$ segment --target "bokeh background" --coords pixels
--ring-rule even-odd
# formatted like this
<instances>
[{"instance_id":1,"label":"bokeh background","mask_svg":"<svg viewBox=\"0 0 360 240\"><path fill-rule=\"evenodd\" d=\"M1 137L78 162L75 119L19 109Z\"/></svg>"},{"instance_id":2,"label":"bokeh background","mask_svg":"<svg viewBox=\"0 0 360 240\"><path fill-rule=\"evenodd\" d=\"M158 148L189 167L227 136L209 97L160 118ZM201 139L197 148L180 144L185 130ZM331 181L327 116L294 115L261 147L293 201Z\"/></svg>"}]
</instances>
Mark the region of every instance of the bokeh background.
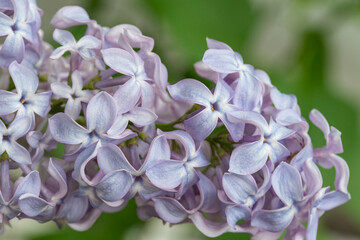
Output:
<instances>
[{"instance_id":1,"label":"bokeh background","mask_svg":"<svg viewBox=\"0 0 360 240\"><path fill-rule=\"evenodd\" d=\"M54 29L50 24L50 20L57 10L66 5L79 5L85 8L93 19L97 20L100 25L112 27L118 24L127 23L136 25L147 35L155 38L155 50L161 57L169 72L169 81L173 83L186 77L197 78L192 65L201 59L206 47L205 37L209 37L227 43L236 51L240 52L246 62L266 71L274 84L283 92L296 94L303 115L307 118L311 109L317 108L325 115L330 123L341 131L345 153L341 155L348 163L351 173L349 188L352 198L348 203L341 207L326 213L320 220L318 239L360 239L360 56L360 2L356 0L215 0L66 0L59 1L48 0L37 0L39 7L44 10L43 25L46 40L53 44L52 33ZM143 240L182 239L207 239L189 224L170 227L155 219L145 223L137 219L135 202L131 202L123 211L113 214L103 214L89 231L80 233L67 228L59 230L54 223L40 224L30 220L12 221L13 228L8 228L0 239L21 240L49 240L136 239ZM312 124L310 132L315 147L323 146L325 142L321 133ZM335 170L322 171L325 184L333 186ZM247 234L225 234L215 239L250 239ZM74 29L75 34L81 34L82 29Z\"/></svg>"}]
</instances>

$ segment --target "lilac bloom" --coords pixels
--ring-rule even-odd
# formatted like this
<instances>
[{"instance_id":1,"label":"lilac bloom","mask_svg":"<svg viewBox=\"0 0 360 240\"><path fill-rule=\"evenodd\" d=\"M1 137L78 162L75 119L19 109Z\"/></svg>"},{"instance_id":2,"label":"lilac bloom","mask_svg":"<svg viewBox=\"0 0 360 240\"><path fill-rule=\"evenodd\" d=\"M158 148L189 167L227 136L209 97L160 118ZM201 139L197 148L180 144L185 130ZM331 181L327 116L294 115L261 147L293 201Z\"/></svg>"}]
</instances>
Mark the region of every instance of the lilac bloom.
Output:
<instances>
[{"instance_id":1,"label":"lilac bloom","mask_svg":"<svg viewBox=\"0 0 360 240\"><path fill-rule=\"evenodd\" d=\"M18 179L14 186L13 194L9 196L6 196L3 191L4 191L3 186L0 195L0 212L1 218L6 219L4 220L9 220L15 217L20 214L21 210L19 208L19 199L23 196L27 194L32 194L35 196L39 196L40 192L41 182L38 171L31 171L26 177L22 177ZM4 181L4 173L1 174L2 181Z\"/></svg>"},{"instance_id":2,"label":"lilac bloom","mask_svg":"<svg viewBox=\"0 0 360 240\"><path fill-rule=\"evenodd\" d=\"M249 220L251 216L251 210L250 210L253 206L260 198L264 196L271 186L270 175L268 168L265 165L263 172L263 177L264 179L261 187L259 189L254 178L250 175L240 175L233 173L225 173L223 177L222 183L224 191L226 195L233 203L228 203L226 210L226 215L228 224L232 227L234 227L238 221L242 219Z\"/></svg>"},{"instance_id":3,"label":"lilac bloom","mask_svg":"<svg viewBox=\"0 0 360 240\"><path fill-rule=\"evenodd\" d=\"M287 128L278 124L270 118L270 123L268 123L263 116L256 112L244 111L236 111L229 114L229 121L250 123L259 128L261 134L260 139L254 142L242 144L234 149L231 155L229 172L245 175L254 173L261 169L265 164L269 157L274 164L283 158L290 155L289 150L279 141L292 135L295 131Z\"/></svg>"},{"instance_id":4,"label":"lilac bloom","mask_svg":"<svg viewBox=\"0 0 360 240\"><path fill-rule=\"evenodd\" d=\"M105 204L111 207L117 207L123 204L125 195L129 192L133 180L129 172L123 169L108 169L99 171L94 177L90 179L85 173L85 169L88 163L96 156L97 152L98 144L94 143L83 151L76 159L74 168L73 177L75 180L79 182L79 194L83 196L87 196L90 202L93 207L101 207L101 205Z\"/></svg>"},{"instance_id":5,"label":"lilac bloom","mask_svg":"<svg viewBox=\"0 0 360 240\"><path fill-rule=\"evenodd\" d=\"M0 51L0 64L3 68L9 66L11 62L15 60L20 63L23 60L25 51L25 40L30 42L34 42L37 38L36 21L29 21L28 17L29 7L29 0L13 0L14 6L14 14L13 19L1 12L0 13L0 36L6 36L5 41Z\"/></svg>"},{"instance_id":6,"label":"lilac bloom","mask_svg":"<svg viewBox=\"0 0 360 240\"><path fill-rule=\"evenodd\" d=\"M38 78L32 70L15 62L10 65L9 70L10 74L14 82L17 92L18 93L9 92L4 90L0 90L0 114L1 116L16 112L17 110L17 117L24 116L30 116L32 123L31 121L32 128L35 123L35 119L34 112L44 118L46 116L50 109L49 103L52 95L51 91L48 92L36 93L38 86L39 82Z\"/></svg>"},{"instance_id":7,"label":"lilac bloom","mask_svg":"<svg viewBox=\"0 0 360 240\"><path fill-rule=\"evenodd\" d=\"M106 145L102 147L98 150L98 162L100 169L104 172L108 172L115 169L124 170L128 171L131 174L133 181L131 188L127 197L128 200L138 194L142 197L140 198L147 200L154 196L159 195L162 191L156 187L150 182L145 173L148 168L155 162L160 159L170 159L170 150L166 140L165 136L157 136L152 142L148 151L148 153L144 161L139 169L135 169L129 162L121 150L117 146L110 144Z\"/></svg>"},{"instance_id":8,"label":"lilac bloom","mask_svg":"<svg viewBox=\"0 0 360 240\"><path fill-rule=\"evenodd\" d=\"M106 34L105 37L106 41L113 47L119 47L124 49L127 51L131 50L134 48L140 48L140 51L151 52L154 46L154 40L151 38L143 35L141 31L135 26L128 24L121 24L111 28Z\"/></svg>"},{"instance_id":9,"label":"lilac bloom","mask_svg":"<svg viewBox=\"0 0 360 240\"><path fill-rule=\"evenodd\" d=\"M196 148L194 141L191 136L187 133L183 131L177 130L178 131L167 132L163 135L169 140L174 140L179 141L185 150L184 156L179 160L161 159L152 165L146 170L146 174L149 179L155 186L164 190L170 191L174 189L179 186L179 189L176 194L176 197L179 198L193 185L199 181L199 173L198 169L205 166L209 165L209 161L205 157L202 152L200 148Z\"/></svg>"},{"instance_id":10,"label":"lilac bloom","mask_svg":"<svg viewBox=\"0 0 360 240\"><path fill-rule=\"evenodd\" d=\"M275 107L278 111L275 118L277 122L286 126L286 125L290 125L302 121L299 106L298 107L296 96L282 93L275 87L273 87L270 92L270 97Z\"/></svg>"},{"instance_id":11,"label":"lilac bloom","mask_svg":"<svg viewBox=\"0 0 360 240\"><path fill-rule=\"evenodd\" d=\"M237 110L235 106L229 103L232 97L232 90L224 81L220 80L217 83L214 93L211 92L205 85L198 81L193 79L185 79L177 83L168 87L171 96L175 99L179 101L198 104L203 106L205 108L190 118L184 121L186 131L197 141L202 141L211 134L211 133L215 128L219 119L223 122L233 138L236 142L240 140L242 136L242 128L237 124L233 123L228 120L227 113Z\"/></svg>"},{"instance_id":12,"label":"lilac bloom","mask_svg":"<svg viewBox=\"0 0 360 240\"><path fill-rule=\"evenodd\" d=\"M344 159L335 154L343 153L343 148L341 138L341 132L334 127L330 127L327 121L323 115L319 111L314 109L310 114L310 119L324 134L326 142L326 146L322 148L316 149L314 151L314 159L323 167L328 168L335 167L336 172L335 181L335 188L340 191L346 193L348 192L347 188L349 180L349 168Z\"/></svg>"},{"instance_id":13,"label":"lilac bloom","mask_svg":"<svg viewBox=\"0 0 360 240\"><path fill-rule=\"evenodd\" d=\"M199 174L199 181L197 185L200 197L199 202L196 202L196 198L194 191L190 191L185 194L187 194L186 198L184 195L185 204L173 198L169 197L159 197L153 198L155 210L161 219L165 221L173 224L182 222L192 215L200 211L207 213L215 213L219 211L219 202L216 195L216 189L214 185L207 177L200 173ZM185 209L186 205L189 209Z\"/></svg>"},{"instance_id":14,"label":"lilac bloom","mask_svg":"<svg viewBox=\"0 0 360 240\"><path fill-rule=\"evenodd\" d=\"M77 42L76 41L72 34L68 31L63 30L55 29L53 35L55 41L62 45L62 46L54 50L50 57L53 59L57 59L61 57L65 52L69 51L72 53L78 54L85 60L90 60L96 56L94 49L101 49L101 41L93 36L87 35L83 37Z\"/></svg>"},{"instance_id":15,"label":"lilac bloom","mask_svg":"<svg viewBox=\"0 0 360 240\"><path fill-rule=\"evenodd\" d=\"M51 21L51 23L54 27L59 29L63 29L78 25L88 24L92 22L89 17L86 11L82 7L78 6L66 6L57 11L57 12L54 16Z\"/></svg>"},{"instance_id":16,"label":"lilac bloom","mask_svg":"<svg viewBox=\"0 0 360 240\"><path fill-rule=\"evenodd\" d=\"M315 240L316 238L319 218L323 213L324 212L330 210L339 206L350 200L350 194L341 192L336 190L334 191L328 192L329 188L329 187L325 188L322 188L317 194L314 198L312 205L310 209L310 215L308 221L307 239L311 240Z\"/></svg>"},{"instance_id":17,"label":"lilac bloom","mask_svg":"<svg viewBox=\"0 0 360 240\"><path fill-rule=\"evenodd\" d=\"M116 48L109 48L101 51L105 62L110 68L130 78L122 85L121 85L117 91L117 95L124 101L124 105L128 105L131 109L138 101L141 96L141 103L142 107L151 108L153 105L155 97L155 93L153 87L149 82L150 80L145 70L144 62L141 58L137 53L133 51L130 53L122 49Z\"/></svg>"},{"instance_id":18,"label":"lilac bloom","mask_svg":"<svg viewBox=\"0 0 360 240\"><path fill-rule=\"evenodd\" d=\"M29 152L21 145L15 141L19 138L25 135L30 129L31 125L31 121L29 117L23 117L16 118L7 129L2 121L0 121L0 155L6 151L10 158L16 162L22 164L31 164L31 158Z\"/></svg>"},{"instance_id":19,"label":"lilac bloom","mask_svg":"<svg viewBox=\"0 0 360 240\"><path fill-rule=\"evenodd\" d=\"M116 104L112 96L105 92L101 92L94 96L89 102L86 111L86 121L87 129L77 123L68 115L64 113L58 113L49 119L49 128L54 139L59 142L67 144L80 144L79 148L75 151L85 148L95 142L112 142L117 144L135 135L130 130L126 130L117 135L108 135L107 132L110 129L114 122L116 117Z\"/></svg>"},{"instance_id":20,"label":"lilac bloom","mask_svg":"<svg viewBox=\"0 0 360 240\"><path fill-rule=\"evenodd\" d=\"M41 132L37 131L33 131L29 132L26 136L27 141L32 149L31 154L33 154L32 157L32 166L35 166L43 158L44 154L45 151L49 151L56 148L56 142L52 137L49 129L48 127L46 131L43 135Z\"/></svg>"},{"instance_id":21,"label":"lilac bloom","mask_svg":"<svg viewBox=\"0 0 360 240\"><path fill-rule=\"evenodd\" d=\"M298 210L301 209L301 205L304 199L303 194L303 189L301 177L299 172L295 168L288 164L283 162L274 170L271 181L273 189L276 194L283 203L284 207L278 209L272 210L260 210L254 213L251 222L252 226L255 226L264 229L268 231L275 232L281 231L289 226Z\"/></svg>"},{"instance_id":22,"label":"lilac bloom","mask_svg":"<svg viewBox=\"0 0 360 240\"><path fill-rule=\"evenodd\" d=\"M54 94L62 98L68 99L64 111L68 115L75 120L79 117L81 110L81 103L88 103L92 97L94 95L92 91L88 90L82 90L83 86L83 80L81 76L79 71L75 70L71 76L72 84L72 88L65 83L57 82L51 84L51 88Z\"/></svg>"},{"instance_id":23,"label":"lilac bloom","mask_svg":"<svg viewBox=\"0 0 360 240\"><path fill-rule=\"evenodd\" d=\"M121 91L117 90L113 96L117 104L117 114L115 122L111 128L108 132L111 135L115 135L124 131L130 121L136 125L142 127L151 124L155 122L157 118L156 114L149 109L143 107L139 107L127 105L127 102L125 101Z\"/></svg>"}]
</instances>

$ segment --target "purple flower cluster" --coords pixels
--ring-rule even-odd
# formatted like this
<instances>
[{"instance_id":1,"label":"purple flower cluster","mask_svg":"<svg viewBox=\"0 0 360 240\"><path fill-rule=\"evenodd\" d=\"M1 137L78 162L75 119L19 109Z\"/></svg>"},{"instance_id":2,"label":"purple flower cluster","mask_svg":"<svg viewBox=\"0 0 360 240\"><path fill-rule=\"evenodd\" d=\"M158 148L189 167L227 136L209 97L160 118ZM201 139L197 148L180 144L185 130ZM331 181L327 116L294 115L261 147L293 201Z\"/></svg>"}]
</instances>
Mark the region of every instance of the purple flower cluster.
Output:
<instances>
[{"instance_id":1,"label":"purple flower cluster","mask_svg":"<svg viewBox=\"0 0 360 240\"><path fill-rule=\"evenodd\" d=\"M242 56L224 43L207 38L208 49L202 60L194 65L199 75L212 81L216 88L210 90L199 80L185 79L173 85L168 85L166 68L157 54L153 52L154 40L144 35L135 26L123 24L110 28L99 26L81 7L70 6L60 9L50 22L55 28L52 38L62 46L55 49L42 40L41 21L42 12L37 6L35 0L3 0L0 6L0 34L5 40L0 50L0 65L2 69L0 97L0 182L0 216L1 232L12 218L30 218L40 222L55 221L59 226L66 224L79 231L90 228L102 212L118 212L133 198L137 201L139 218L145 220L155 216L171 224L191 222L207 236L214 237L227 232L246 232L257 238L276 239L286 230L285 239L316 239L318 220L323 213L344 203L350 199L348 191L349 170L345 161L336 154L342 153L341 133L329 124L319 111L313 109L309 119L325 134L326 146L314 149L308 133L309 125L302 116L295 96L281 93L271 82L267 74L243 62ZM334 188L324 186L318 166L336 169ZM85 36L77 40L67 29L79 25L87 25ZM51 156L52 150L64 146L65 152L60 159ZM21 176L15 178L10 176L15 169Z\"/></svg>"}]
</instances>

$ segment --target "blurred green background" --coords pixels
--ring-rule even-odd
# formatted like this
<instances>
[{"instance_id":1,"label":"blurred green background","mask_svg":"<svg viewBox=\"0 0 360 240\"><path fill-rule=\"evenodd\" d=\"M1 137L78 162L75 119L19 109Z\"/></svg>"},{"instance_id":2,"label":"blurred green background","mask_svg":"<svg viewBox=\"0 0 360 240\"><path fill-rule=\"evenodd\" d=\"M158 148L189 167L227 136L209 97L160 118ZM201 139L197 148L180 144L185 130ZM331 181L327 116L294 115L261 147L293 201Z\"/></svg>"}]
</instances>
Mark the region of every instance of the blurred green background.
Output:
<instances>
[{"instance_id":1,"label":"blurred green background","mask_svg":"<svg viewBox=\"0 0 360 240\"><path fill-rule=\"evenodd\" d=\"M46 40L54 44L51 38L53 29L49 22L56 11L61 7L67 5L79 5L85 8L93 19L97 20L99 24L110 27L123 23L129 23L138 26L144 34L155 38L155 50L161 57L169 72L169 81L173 83L186 77L198 78L193 69L193 64L201 59L206 47L206 37L223 41L242 54L244 61L268 73L272 81L282 92L296 94L302 113L307 119L311 109L317 108L324 114L330 123L341 131L345 153L341 155L349 164L351 175L349 189L353 199L343 206L327 213L320 219L318 239L360 239L360 146L360 2L353 0L313 0L292 1L270 0L121 0L114 1L108 0L66 0L60 1L38 0L38 5L44 10L43 25ZM47 240L74 239L78 240L107 239L207 239L189 224L172 227L162 225L161 221L155 220L144 223L137 219L135 203L131 202L124 211L113 214L103 214L91 229L82 233L76 232L68 228L58 230L54 223L40 224L30 220L13 221L13 229L7 229L1 239L18 239ZM323 134L312 125L310 131L315 147L324 146ZM325 184L333 185L335 170L322 171ZM226 234L216 239L250 239L246 234Z\"/></svg>"}]
</instances>

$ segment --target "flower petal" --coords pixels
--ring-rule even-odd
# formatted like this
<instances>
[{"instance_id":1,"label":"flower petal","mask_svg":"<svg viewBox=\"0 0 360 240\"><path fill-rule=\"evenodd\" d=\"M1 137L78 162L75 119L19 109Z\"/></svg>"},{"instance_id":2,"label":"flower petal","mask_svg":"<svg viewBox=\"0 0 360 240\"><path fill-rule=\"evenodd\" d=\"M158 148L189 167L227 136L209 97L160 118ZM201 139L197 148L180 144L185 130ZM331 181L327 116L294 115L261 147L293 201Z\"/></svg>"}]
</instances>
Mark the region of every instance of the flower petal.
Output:
<instances>
[{"instance_id":1,"label":"flower petal","mask_svg":"<svg viewBox=\"0 0 360 240\"><path fill-rule=\"evenodd\" d=\"M114 100L115 98L118 108L118 112L123 113L124 113L132 109L138 101L140 97L141 91L141 89L135 79L130 79L125 83L118 88L114 95Z\"/></svg>"},{"instance_id":2,"label":"flower petal","mask_svg":"<svg viewBox=\"0 0 360 240\"><path fill-rule=\"evenodd\" d=\"M240 145L240 146L234 149L231 155L229 165L229 172L236 173L242 175L246 175L254 173L261 169L265 164L269 154L269 148L267 144L263 144L262 138L258 141L254 142Z\"/></svg>"},{"instance_id":3,"label":"flower petal","mask_svg":"<svg viewBox=\"0 0 360 240\"><path fill-rule=\"evenodd\" d=\"M185 220L186 219L188 214L186 210L179 202L172 198L161 197L157 198L153 198L154 203L154 207L156 211L160 218L167 222L175 224L175 223L179 223Z\"/></svg>"},{"instance_id":4,"label":"flower petal","mask_svg":"<svg viewBox=\"0 0 360 240\"><path fill-rule=\"evenodd\" d=\"M10 158L18 163L23 164L31 164L31 158L29 152L21 145L14 141L15 142L11 142L5 145L5 144L3 141L4 147Z\"/></svg>"},{"instance_id":5,"label":"flower petal","mask_svg":"<svg viewBox=\"0 0 360 240\"><path fill-rule=\"evenodd\" d=\"M280 209L272 210L261 210L253 214L251 224L253 226L261 228L271 232L276 232L284 230L287 226L289 226L294 216L294 210L292 206L287 206L285 207Z\"/></svg>"},{"instance_id":6,"label":"flower petal","mask_svg":"<svg viewBox=\"0 0 360 240\"><path fill-rule=\"evenodd\" d=\"M157 187L166 190L171 190L175 188L180 185L180 184L183 180L184 175L185 176L186 172L183 165L183 162L174 160L163 160L150 166L146 171L146 175L153 184Z\"/></svg>"},{"instance_id":7,"label":"flower petal","mask_svg":"<svg viewBox=\"0 0 360 240\"><path fill-rule=\"evenodd\" d=\"M133 109L127 115L128 120L139 126L145 126L150 124L156 121L157 117L155 113L150 110L146 108L141 107L137 107Z\"/></svg>"},{"instance_id":8,"label":"flower petal","mask_svg":"<svg viewBox=\"0 0 360 240\"><path fill-rule=\"evenodd\" d=\"M218 122L218 116L210 109L209 108L205 108L200 112L188 119L184 121L185 128L186 130L194 139L198 141L202 141L212 133L212 132L215 128Z\"/></svg>"},{"instance_id":9,"label":"flower petal","mask_svg":"<svg viewBox=\"0 0 360 240\"><path fill-rule=\"evenodd\" d=\"M120 148L113 144L107 144L105 145L104 145L98 149L97 159L100 169L106 174L110 173L110 172L115 170L122 169L127 171L131 173L135 172L135 169L131 166L126 157L123 153Z\"/></svg>"},{"instance_id":10,"label":"flower petal","mask_svg":"<svg viewBox=\"0 0 360 240\"><path fill-rule=\"evenodd\" d=\"M16 205L16 203L20 196L26 193L30 193L35 195L37 196L40 194L41 182L39 174L40 173L36 171L32 171L24 178L21 181L17 187L14 194L12 199L12 203Z\"/></svg>"},{"instance_id":11,"label":"flower petal","mask_svg":"<svg viewBox=\"0 0 360 240\"><path fill-rule=\"evenodd\" d=\"M251 175L240 175L232 173L225 173L223 177L222 183L224 190L226 194L234 203L241 204L246 204L248 200L249 197L254 196L257 192L257 187L256 183L254 179Z\"/></svg>"},{"instance_id":12,"label":"flower petal","mask_svg":"<svg viewBox=\"0 0 360 240\"><path fill-rule=\"evenodd\" d=\"M66 220L69 223L73 223L79 221L85 214L88 208L88 202L87 197L83 197L77 196L77 192L73 192L70 196L65 199L63 203L60 207L57 214L58 218Z\"/></svg>"},{"instance_id":13,"label":"flower petal","mask_svg":"<svg viewBox=\"0 0 360 240\"><path fill-rule=\"evenodd\" d=\"M79 144L85 142L89 137L89 131L84 128L80 125L78 124L66 114L64 113L58 113L49 119L49 126L51 134L55 140L62 143L71 144Z\"/></svg>"},{"instance_id":14,"label":"flower petal","mask_svg":"<svg viewBox=\"0 0 360 240\"><path fill-rule=\"evenodd\" d=\"M251 212L249 208L244 206L239 205L237 206L231 206L227 207L225 211L226 215L227 222L230 226L234 228L236 224L239 220L247 220L251 218Z\"/></svg>"},{"instance_id":15,"label":"flower petal","mask_svg":"<svg viewBox=\"0 0 360 240\"><path fill-rule=\"evenodd\" d=\"M337 207L345 203L349 200L350 200L350 194L341 192L339 191L331 191L333 192L326 193L317 207L319 209L324 210L322 211L327 211Z\"/></svg>"},{"instance_id":16,"label":"flower petal","mask_svg":"<svg viewBox=\"0 0 360 240\"><path fill-rule=\"evenodd\" d=\"M43 218L46 219L50 220L53 216L55 212L55 207L49 204L49 203L35 195L27 193L23 195L22 195L19 200L19 206L22 212L29 217L35 217L41 214Z\"/></svg>"},{"instance_id":17,"label":"flower petal","mask_svg":"<svg viewBox=\"0 0 360 240\"><path fill-rule=\"evenodd\" d=\"M67 28L77 25L86 24L90 22L91 21L87 13L82 7L78 6L66 6L58 10L58 11L54 16L51 21L51 24L56 28L64 29Z\"/></svg>"},{"instance_id":18,"label":"flower petal","mask_svg":"<svg viewBox=\"0 0 360 240\"><path fill-rule=\"evenodd\" d=\"M71 96L73 92L72 88L66 84L65 84L61 82L55 82L51 84L51 89L54 94L62 98L71 98Z\"/></svg>"},{"instance_id":19,"label":"flower petal","mask_svg":"<svg viewBox=\"0 0 360 240\"><path fill-rule=\"evenodd\" d=\"M205 106L210 106L210 101L214 99L213 95L207 87L202 83L201 82L194 79L184 79L173 85L168 86L168 89L171 96L175 99L179 101L192 103L196 103Z\"/></svg>"},{"instance_id":20,"label":"flower petal","mask_svg":"<svg viewBox=\"0 0 360 240\"><path fill-rule=\"evenodd\" d=\"M76 41L74 37L70 32L65 30L55 29L53 33L53 39L60 44L64 46L74 46L76 43Z\"/></svg>"},{"instance_id":21,"label":"flower petal","mask_svg":"<svg viewBox=\"0 0 360 240\"><path fill-rule=\"evenodd\" d=\"M131 76L135 76L135 74L137 71L137 66L136 66L134 57L128 52L124 50L117 48L109 48L101 51L104 59L104 61L108 66L116 71L125 75Z\"/></svg>"},{"instance_id":22,"label":"flower petal","mask_svg":"<svg viewBox=\"0 0 360 240\"><path fill-rule=\"evenodd\" d=\"M25 46L24 41L20 33L12 33L7 36L7 37L0 51L0 65L3 67L7 67L14 61L20 62L23 60L25 51Z\"/></svg>"},{"instance_id":23,"label":"flower petal","mask_svg":"<svg viewBox=\"0 0 360 240\"><path fill-rule=\"evenodd\" d=\"M21 95L24 93L34 93L37 89L39 81L38 78L33 71L26 67L15 62L13 62L9 67L9 71L12 78L16 87L17 92Z\"/></svg>"},{"instance_id":24,"label":"flower petal","mask_svg":"<svg viewBox=\"0 0 360 240\"><path fill-rule=\"evenodd\" d=\"M4 90L0 90L0 116L2 116L7 115L16 111L21 107L20 98L21 97L17 94L12 92L9 92Z\"/></svg>"},{"instance_id":25,"label":"flower petal","mask_svg":"<svg viewBox=\"0 0 360 240\"><path fill-rule=\"evenodd\" d=\"M128 172L124 170L116 170L111 172L104 176L104 177L100 182L100 183L95 186L95 191L97 196L102 200L112 202L117 201L123 198L128 192L129 191L132 184L133 180L129 172Z\"/></svg>"},{"instance_id":26,"label":"flower petal","mask_svg":"<svg viewBox=\"0 0 360 240\"><path fill-rule=\"evenodd\" d=\"M233 73L238 71L241 70L242 64L243 64L242 59L240 55L235 53L234 51L226 49L208 49L205 53L202 60L206 64L213 70L220 73Z\"/></svg>"},{"instance_id":27,"label":"flower petal","mask_svg":"<svg viewBox=\"0 0 360 240\"><path fill-rule=\"evenodd\" d=\"M303 198L303 194L302 183L300 174L298 170L292 166L284 162L282 162L274 171L272 177L272 186L274 190L277 195L285 204L289 206L293 204L293 202L297 201L301 201Z\"/></svg>"},{"instance_id":28,"label":"flower petal","mask_svg":"<svg viewBox=\"0 0 360 240\"><path fill-rule=\"evenodd\" d=\"M257 79L252 75L248 73L244 73L237 83L234 96L233 101L236 106L240 107L240 109L248 111L253 111L258 110L262 102L262 96L264 91L263 87Z\"/></svg>"},{"instance_id":29,"label":"flower petal","mask_svg":"<svg viewBox=\"0 0 360 240\"><path fill-rule=\"evenodd\" d=\"M23 116L25 117L17 117L11 124L8 129L12 139L16 140L21 137L23 136L30 130L31 126L31 121L30 117Z\"/></svg>"},{"instance_id":30,"label":"flower petal","mask_svg":"<svg viewBox=\"0 0 360 240\"><path fill-rule=\"evenodd\" d=\"M87 127L90 131L95 130L100 133L103 133L110 129L115 120L116 116L116 105L115 101L112 96L105 92L100 92L91 99L88 104L86 112L86 119Z\"/></svg>"}]
</instances>

